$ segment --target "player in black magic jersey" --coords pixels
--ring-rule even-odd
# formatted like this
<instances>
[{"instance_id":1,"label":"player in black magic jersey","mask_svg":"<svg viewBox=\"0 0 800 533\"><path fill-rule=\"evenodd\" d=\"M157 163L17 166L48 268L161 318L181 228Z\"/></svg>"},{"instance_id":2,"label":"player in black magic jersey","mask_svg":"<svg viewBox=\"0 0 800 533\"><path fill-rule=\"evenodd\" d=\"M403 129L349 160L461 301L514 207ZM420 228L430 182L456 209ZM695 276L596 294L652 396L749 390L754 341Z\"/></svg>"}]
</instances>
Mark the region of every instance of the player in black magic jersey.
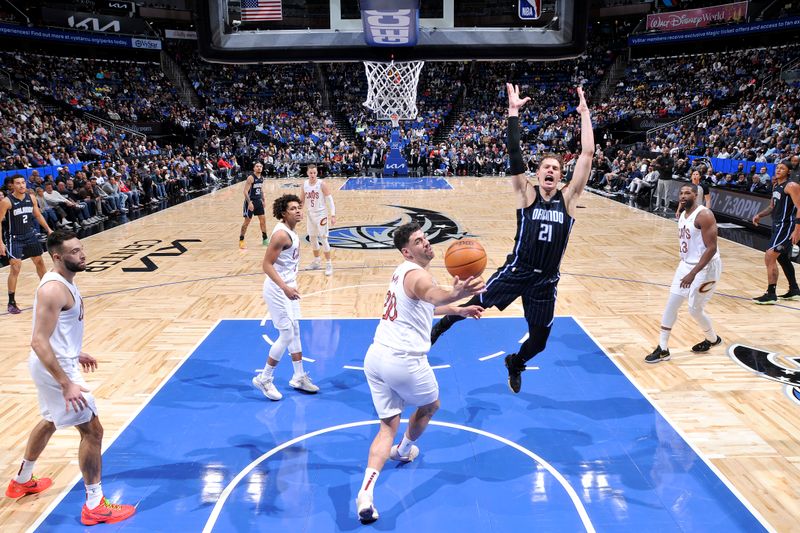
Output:
<instances>
[{"instance_id":1,"label":"player in black magic jersey","mask_svg":"<svg viewBox=\"0 0 800 533\"><path fill-rule=\"evenodd\" d=\"M758 225L761 218L772 213L772 233L769 246L765 253L765 262L768 279L768 285L767 292L761 296L753 299L754 303L762 305L769 305L777 303L776 289L778 277L778 269L776 265L780 264L789 284L789 291L779 297L783 300L800 300L800 290L796 278L795 270L791 260L791 247L800 240L800 225L798 225L798 206L800 206L800 185L789 180L790 169L787 163L783 162L776 165L772 198L769 206L753 218L753 224Z\"/></svg>"},{"instance_id":2,"label":"player in black magic jersey","mask_svg":"<svg viewBox=\"0 0 800 533\"><path fill-rule=\"evenodd\" d=\"M263 164L257 161L254 165L253 173L247 177L244 188L243 223L241 227L239 239L239 247L243 249L246 248L245 240L245 235L253 215L257 216L259 221L262 237L262 243L265 247L269 241L267 233L264 207L263 202Z\"/></svg>"},{"instance_id":3,"label":"player in black magic jersey","mask_svg":"<svg viewBox=\"0 0 800 533\"><path fill-rule=\"evenodd\" d=\"M520 98L518 87L507 84L509 100L508 143L512 181L517 207L517 225L514 248L507 258L506 263L487 281L486 292L472 299L464 305L480 305L485 308L495 306L502 311L518 297L522 298L525 317L528 323L529 335L517 354L509 354L505 359L510 387L516 394L521 388L521 375L527 361L544 350L552 326L561 261L567 246L577 200L582 193L590 175L594 148L594 138L590 113L581 87L576 88L579 101L577 109L581 117L581 151L576 163L571 182L559 190L563 169L560 157L554 154L544 154L536 174L538 186L527 179L520 146L519 123L519 110L530 98ZM446 316L433 327L431 334L432 343L462 317Z\"/></svg>"},{"instance_id":4,"label":"player in black magic jersey","mask_svg":"<svg viewBox=\"0 0 800 533\"><path fill-rule=\"evenodd\" d=\"M8 279L8 313L17 314L21 312L15 300L15 294L17 282L21 269L22 259L31 258L36 267L39 279L45 274L46 268L41 256L43 251L38 239L34 218L48 235L52 232L40 211L35 196L27 192L26 179L21 175L14 175L7 196L0 203L0 218L3 222L3 234L0 243L0 256L8 256L10 268Z\"/></svg>"}]
</instances>

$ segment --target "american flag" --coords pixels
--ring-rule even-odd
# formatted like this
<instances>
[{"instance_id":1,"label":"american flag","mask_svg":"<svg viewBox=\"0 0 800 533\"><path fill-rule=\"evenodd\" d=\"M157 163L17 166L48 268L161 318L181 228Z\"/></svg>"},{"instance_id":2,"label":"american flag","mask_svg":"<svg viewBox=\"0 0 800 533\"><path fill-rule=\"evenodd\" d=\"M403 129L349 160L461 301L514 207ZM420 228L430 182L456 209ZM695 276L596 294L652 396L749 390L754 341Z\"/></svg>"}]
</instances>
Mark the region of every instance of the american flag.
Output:
<instances>
[{"instance_id":1,"label":"american flag","mask_svg":"<svg viewBox=\"0 0 800 533\"><path fill-rule=\"evenodd\" d=\"M241 0L241 14L243 22L253 21L282 20L282 11L281 0Z\"/></svg>"}]
</instances>

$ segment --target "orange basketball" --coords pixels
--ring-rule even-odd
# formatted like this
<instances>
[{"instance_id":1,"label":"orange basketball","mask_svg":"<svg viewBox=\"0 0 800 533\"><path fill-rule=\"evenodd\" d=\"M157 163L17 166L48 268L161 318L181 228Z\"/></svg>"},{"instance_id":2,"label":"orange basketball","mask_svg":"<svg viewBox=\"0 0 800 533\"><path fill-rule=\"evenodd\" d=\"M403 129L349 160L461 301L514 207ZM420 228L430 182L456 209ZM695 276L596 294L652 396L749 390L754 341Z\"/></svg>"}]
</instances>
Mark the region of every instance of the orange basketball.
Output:
<instances>
[{"instance_id":1,"label":"orange basketball","mask_svg":"<svg viewBox=\"0 0 800 533\"><path fill-rule=\"evenodd\" d=\"M464 280L472 276L480 276L486 267L487 259L486 252L482 246L478 241L471 239L463 239L452 243L447 250L444 257L445 265L449 273L453 276L458 276L460 280Z\"/></svg>"}]
</instances>

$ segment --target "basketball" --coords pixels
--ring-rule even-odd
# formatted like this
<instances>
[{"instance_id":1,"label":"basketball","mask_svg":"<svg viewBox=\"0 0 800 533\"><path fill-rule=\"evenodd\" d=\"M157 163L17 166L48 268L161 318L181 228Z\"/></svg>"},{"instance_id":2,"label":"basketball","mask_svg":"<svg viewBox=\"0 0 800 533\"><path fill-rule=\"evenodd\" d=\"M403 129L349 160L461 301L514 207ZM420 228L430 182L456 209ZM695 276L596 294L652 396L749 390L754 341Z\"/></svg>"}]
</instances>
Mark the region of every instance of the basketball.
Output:
<instances>
[{"instance_id":1,"label":"basketball","mask_svg":"<svg viewBox=\"0 0 800 533\"><path fill-rule=\"evenodd\" d=\"M450 245L445 254L444 260L447 271L454 277L458 276L460 280L464 280L472 276L480 276L486 267L487 259L486 253L483 247L478 241L471 239L462 239Z\"/></svg>"}]
</instances>

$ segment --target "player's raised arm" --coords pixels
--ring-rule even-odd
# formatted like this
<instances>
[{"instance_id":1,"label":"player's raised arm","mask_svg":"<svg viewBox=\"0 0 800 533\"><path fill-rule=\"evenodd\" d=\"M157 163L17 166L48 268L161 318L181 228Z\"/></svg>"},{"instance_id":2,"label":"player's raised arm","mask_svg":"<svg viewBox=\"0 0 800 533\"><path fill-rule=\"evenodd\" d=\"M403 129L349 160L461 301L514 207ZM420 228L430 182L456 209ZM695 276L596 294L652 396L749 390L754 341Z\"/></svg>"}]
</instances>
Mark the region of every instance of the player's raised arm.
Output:
<instances>
[{"instance_id":1,"label":"player's raised arm","mask_svg":"<svg viewBox=\"0 0 800 533\"><path fill-rule=\"evenodd\" d=\"M589 110L582 87L577 87L577 92L579 99L579 104L576 110L580 115L581 119L581 151L574 168L573 177L568 187L564 188L564 196L569 204L570 198L576 198L581 195L589 179L594 153L594 137L590 110Z\"/></svg>"},{"instance_id":2,"label":"player's raised arm","mask_svg":"<svg viewBox=\"0 0 800 533\"><path fill-rule=\"evenodd\" d=\"M507 82L508 106L507 144L510 163L510 173L514 190L518 197L518 207L527 207L535 198L535 193L533 188L529 186L528 181L525 175L526 169L522 156L519 127L519 109L529 101L531 97L520 98L518 86Z\"/></svg>"}]
</instances>

